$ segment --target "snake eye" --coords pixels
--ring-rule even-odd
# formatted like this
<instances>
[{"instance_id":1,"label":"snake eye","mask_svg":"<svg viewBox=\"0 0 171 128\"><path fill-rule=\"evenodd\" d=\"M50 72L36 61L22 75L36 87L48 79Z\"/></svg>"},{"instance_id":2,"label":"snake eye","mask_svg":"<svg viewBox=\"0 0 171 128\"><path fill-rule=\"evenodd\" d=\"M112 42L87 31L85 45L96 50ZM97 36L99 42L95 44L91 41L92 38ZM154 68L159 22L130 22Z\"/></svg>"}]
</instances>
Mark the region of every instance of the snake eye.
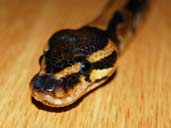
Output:
<instances>
[{"instance_id":1,"label":"snake eye","mask_svg":"<svg viewBox=\"0 0 171 128\"><path fill-rule=\"evenodd\" d=\"M81 73L87 75L85 74L89 74L92 68L91 62L90 64L89 62L85 60L85 61L82 62L80 67L80 71Z\"/></svg>"}]
</instances>

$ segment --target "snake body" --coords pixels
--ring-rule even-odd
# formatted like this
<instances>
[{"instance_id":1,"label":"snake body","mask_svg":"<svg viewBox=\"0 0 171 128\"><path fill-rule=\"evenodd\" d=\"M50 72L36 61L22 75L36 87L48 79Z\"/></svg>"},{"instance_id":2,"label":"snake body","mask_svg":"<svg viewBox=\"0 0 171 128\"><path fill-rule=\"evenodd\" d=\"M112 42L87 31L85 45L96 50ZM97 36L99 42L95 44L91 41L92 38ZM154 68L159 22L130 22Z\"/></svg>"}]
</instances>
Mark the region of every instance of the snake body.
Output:
<instances>
[{"instance_id":1,"label":"snake body","mask_svg":"<svg viewBox=\"0 0 171 128\"><path fill-rule=\"evenodd\" d=\"M57 32L50 38L46 48L45 47L44 52L40 57L39 62L41 67L39 72L33 77L30 84L32 95L35 99L39 101L48 106L55 107L62 107L70 105L89 92L94 89L98 87L107 81L112 75L116 70L116 64L119 54L124 50L122 49L126 46L129 39L135 32L137 28L137 23L142 15L144 11L145 0L129 0L121 8L117 9L113 7L115 2L109 2L109 3L98 18L89 24L78 29L65 29Z\"/></svg>"}]
</instances>

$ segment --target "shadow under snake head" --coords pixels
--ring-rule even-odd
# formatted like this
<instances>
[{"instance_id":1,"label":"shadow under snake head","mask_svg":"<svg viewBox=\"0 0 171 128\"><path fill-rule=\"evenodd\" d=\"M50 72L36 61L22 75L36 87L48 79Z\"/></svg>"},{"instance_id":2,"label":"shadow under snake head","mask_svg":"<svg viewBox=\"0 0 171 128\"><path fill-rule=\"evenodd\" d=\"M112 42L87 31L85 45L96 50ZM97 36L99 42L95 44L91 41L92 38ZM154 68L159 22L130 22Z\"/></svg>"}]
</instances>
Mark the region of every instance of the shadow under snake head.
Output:
<instances>
[{"instance_id":1,"label":"shadow under snake head","mask_svg":"<svg viewBox=\"0 0 171 128\"><path fill-rule=\"evenodd\" d=\"M97 88L99 86L103 83L108 80L108 79L115 71L115 64L117 57L117 48L115 44L108 38L106 32L94 27L90 27L86 26L79 29L75 30L68 29L57 32L51 37L48 43L48 47L40 58L39 61L41 67L40 70L33 78L30 85L31 85L32 95L35 99L49 106L56 107L62 107L67 106L71 104L93 89Z\"/></svg>"}]
</instances>

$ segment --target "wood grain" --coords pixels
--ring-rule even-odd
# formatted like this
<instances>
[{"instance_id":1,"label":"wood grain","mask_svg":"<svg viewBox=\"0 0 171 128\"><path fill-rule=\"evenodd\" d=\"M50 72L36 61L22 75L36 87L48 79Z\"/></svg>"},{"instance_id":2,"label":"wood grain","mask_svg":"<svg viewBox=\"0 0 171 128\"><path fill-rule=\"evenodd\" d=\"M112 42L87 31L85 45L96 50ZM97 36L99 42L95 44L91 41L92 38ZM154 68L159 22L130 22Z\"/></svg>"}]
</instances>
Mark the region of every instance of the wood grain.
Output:
<instances>
[{"instance_id":1,"label":"wood grain","mask_svg":"<svg viewBox=\"0 0 171 128\"><path fill-rule=\"evenodd\" d=\"M10 128L14 127L21 128L29 128L33 127L40 128L111 128L171 128L171 53L171 7L170 9L171 1L167 0L154 0L149 11L145 21L141 29L135 37L130 46L119 60L118 69L117 73L114 79L107 84L88 95L76 106L68 110L48 109L39 104L35 105L32 101L30 96L29 83L33 75L39 70L38 63L38 59L49 37L57 30L65 28L76 28L89 22L95 18L100 13L106 2L105 0L92 0L83 1L77 0L48 0L27 1L17 0L1 0L0 3L0 62L0 128Z\"/></svg>"}]
</instances>

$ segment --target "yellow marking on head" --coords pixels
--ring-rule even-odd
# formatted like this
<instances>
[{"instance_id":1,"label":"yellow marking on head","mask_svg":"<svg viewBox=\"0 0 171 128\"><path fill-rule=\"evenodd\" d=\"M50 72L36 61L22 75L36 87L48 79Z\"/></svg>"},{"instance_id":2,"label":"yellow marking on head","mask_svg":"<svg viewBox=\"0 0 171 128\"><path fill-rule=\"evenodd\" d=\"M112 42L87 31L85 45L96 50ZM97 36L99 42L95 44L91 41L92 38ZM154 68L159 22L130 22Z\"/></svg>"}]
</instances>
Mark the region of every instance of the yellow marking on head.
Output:
<instances>
[{"instance_id":1,"label":"yellow marking on head","mask_svg":"<svg viewBox=\"0 0 171 128\"><path fill-rule=\"evenodd\" d=\"M82 91L89 86L85 86L85 83L90 83L86 81L85 82L85 77L83 76L79 77L81 78L77 78L81 81L75 85L71 88L70 88L65 92L66 91L62 88L59 88L55 90L55 97L65 101L67 97L73 98L79 96Z\"/></svg>"},{"instance_id":2,"label":"yellow marking on head","mask_svg":"<svg viewBox=\"0 0 171 128\"><path fill-rule=\"evenodd\" d=\"M92 63L95 62L99 61L104 58L110 55L110 53L111 55L113 51L117 51L117 48L115 44L110 40L109 39L108 44L104 47L105 48L94 53L87 57L87 60Z\"/></svg>"},{"instance_id":3,"label":"yellow marking on head","mask_svg":"<svg viewBox=\"0 0 171 128\"><path fill-rule=\"evenodd\" d=\"M101 79L105 77L110 77L114 72L116 68L115 66L110 68L104 69L95 69L91 72L90 76L90 80L93 82L97 80Z\"/></svg>"},{"instance_id":4,"label":"yellow marking on head","mask_svg":"<svg viewBox=\"0 0 171 128\"><path fill-rule=\"evenodd\" d=\"M80 63L77 63L73 65L65 68L61 71L55 74L54 77L57 79L59 79L68 75L69 75L79 72L80 68L81 63L80 65Z\"/></svg>"},{"instance_id":5,"label":"yellow marking on head","mask_svg":"<svg viewBox=\"0 0 171 128\"><path fill-rule=\"evenodd\" d=\"M46 69L45 71L46 66L45 57L43 57L42 60L41 67L40 68L39 75L43 75L46 74Z\"/></svg>"},{"instance_id":6,"label":"yellow marking on head","mask_svg":"<svg viewBox=\"0 0 171 128\"><path fill-rule=\"evenodd\" d=\"M57 88L55 91L55 96L59 98L62 98L66 96L65 92L64 92L63 88Z\"/></svg>"}]
</instances>

